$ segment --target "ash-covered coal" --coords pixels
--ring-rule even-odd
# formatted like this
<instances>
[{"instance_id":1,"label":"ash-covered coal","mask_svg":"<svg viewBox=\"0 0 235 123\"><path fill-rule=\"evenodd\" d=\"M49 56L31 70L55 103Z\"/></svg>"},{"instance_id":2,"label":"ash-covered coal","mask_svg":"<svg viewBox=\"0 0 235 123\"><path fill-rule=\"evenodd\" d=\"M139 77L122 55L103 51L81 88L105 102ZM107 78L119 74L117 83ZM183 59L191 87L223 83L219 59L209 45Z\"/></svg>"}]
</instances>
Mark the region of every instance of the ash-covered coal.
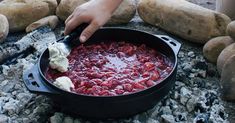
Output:
<instances>
[{"instance_id":1,"label":"ash-covered coal","mask_svg":"<svg viewBox=\"0 0 235 123\"><path fill-rule=\"evenodd\" d=\"M19 42L26 38L29 43L21 43L27 45L33 46L35 50L24 58L18 58L14 64L1 65L0 84L0 123L43 123L47 122L54 123L82 123L84 122L89 123L91 122L108 123L173 123L177 122L182 123L224 123L228 122L229 116L224 107L225 103L220 99L219 82L219 77L215 65L209 63L203 58L202 53L201 46L197 46L194 44L190 44L180 40L179 41L183 44L178 56L179 60L177 78L174 88L168 95L153 108L147 111L125 119L109 119L100 121L87 119L80 117L73 117L61 112L53 107L55 106L51 100L45 96L32 94L28 91L23 83L22 76L23 71L31 68L37 62L38 56L43 48L51 41L55 40L55 36L53 32L50 31L46 33L40 32L31 32L36 33L33 37L27 36L18 41ZM166 34L166 33L154 27L142 23L142 21L136 16L133 21L126 25L120 25L123 27L127 27L133 29L137 29L149 32L155 34ZM61 32L62 28L57 28L55 32ZM9 39L15 39L14 35L10 35ZM16 44L12 40L9 44ZM5 45L2 49L4 50L7 46ZM55 35L59 37L58 34Z\"/></svg>"}]
</instances>

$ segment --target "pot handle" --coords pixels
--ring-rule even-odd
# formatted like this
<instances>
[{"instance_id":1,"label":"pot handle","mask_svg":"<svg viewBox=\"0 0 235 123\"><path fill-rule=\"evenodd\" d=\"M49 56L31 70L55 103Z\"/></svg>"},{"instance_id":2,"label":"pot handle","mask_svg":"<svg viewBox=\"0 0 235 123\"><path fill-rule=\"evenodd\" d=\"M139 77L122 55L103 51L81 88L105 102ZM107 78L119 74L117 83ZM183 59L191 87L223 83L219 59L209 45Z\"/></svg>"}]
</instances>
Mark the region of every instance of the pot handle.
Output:
<instances>
[{"instance_id":1,"label":"pot handle","mask_svg":"<svg viewBox=\"0 0 235 123\"><path fill-rule=\"evenodd\" d=\"M176 56L177 55L178 55L179 52L181 47L181 43L180 43L176 40L166 35L154 35L163 40L168 44L169 44L169 45L173 50Z\"/></svg>"},{"instance_id":2,"label":"pot handle","mask_svg":"<svg viewBox=\"0 0 235 123\"><path fill-rule=\"evenodd\" d=\"M33 93L39 94L50 95L57 94L59 93L50 87L42 83L44 81L40 76L40 74L38 70L38 67L39 66L35 65L30 69L28 70L23 73L23 77L24 83L26 87L29 91Z\"/></svg>"}]
</instances>

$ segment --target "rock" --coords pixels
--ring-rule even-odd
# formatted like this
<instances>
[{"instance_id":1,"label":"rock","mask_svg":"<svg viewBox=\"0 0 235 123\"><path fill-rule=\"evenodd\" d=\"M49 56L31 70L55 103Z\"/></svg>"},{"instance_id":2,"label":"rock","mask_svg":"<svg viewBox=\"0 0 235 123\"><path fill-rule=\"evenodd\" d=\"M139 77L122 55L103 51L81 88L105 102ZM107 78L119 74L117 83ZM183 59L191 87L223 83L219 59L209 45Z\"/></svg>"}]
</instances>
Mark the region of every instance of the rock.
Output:
<instances>
[{"instance_id":1,"label":"rock","mask_svg":"<svg viewBox=\"0 0 235 123\"><path fill-rule=\"evenodd\" d=\"M231 36L232 39L235 40L235 21L232 21L232 22L228 24L227 28L227 32L229 36Z\"/></svg>"},{"instance_id":2,"label":"rock","mask_svg":"<svg viewBox=\"0 0 235 123\"><path fill-rule=\"evenodd\" d=\"M59 20L57 16L53 15L51 16L49 16L41 19L35 22L34 22L28 26L27 26L26 30L27 34L29 32L31 32L35 30L40 27L48 25L51 29L55 29L59 22Z\"/></svg>"},{"instance_id":3,"label":"rock","mask_svg":"<svg viewBox=\"0 0 235 123\"><path fill-rule=\"evenodd\" d=\"M48 5L50 14L49 12L50 15L55 15L56 13L56 9L58 5L58 1L56 0L40 0L38 1L46 2Z\"/></svg>"},{"instance_id":4,"label":"rock","mask_svg":"<svg viewBox=\"0 0 235 123\"><path fill-rule=\"evenodd\" d=\"M5 103L4 107L3 105L3 110L4 112L9 114L10 115L14 114L15 113L19 113L20 112L19 107L19 101L18 100L10 99L9 102Z\"/></svg>"},{"instance_id":5,"label":"rock","mask_svg":"<svg viewBox=\"0 0 235 123\"><path fill-rule=\"evenodd\" d=\"M193 96L187 101L186 105L186 109L187 107L188 112L192 112L194 110L197 100L195 96Z\"/></svg>"},{"instance_id":6,"label":"rock","mask_svg":"<svg viewBox=\"0 0 235 123\"><path fill-rule=\"evenodd\" d=\"M188 100L190 99L191 95L192 92L186 88L184 87L183 86L180 90L180 100L181 104L185 105Z\"/></svg>"},{"instance_id":7,"label":"rock","mask_svg":"<svg viewBox=\"0 0 235 123\"><path fill-rule=\"evenodd\" d=\"M4 1L0 2L0 14L2 14L6 16L8 20L9 24L9 28L10 32L15 32L25 30L26 27L30 24L40 19L53 13L53 11L55 11L55 8L52 3L56 2L56 0L2 0ZM53 6L54 8L54 10L51 8L49 8ZM38 9L35 9L36 8ZM38 14L35 14L36 13Z\"/></svg>"},{"instance_id":8,"label":"rock","mask_svg":"<svg viewBox=\"0 0 235 123\"><path fill-rule=\"evenodd\" d=\"M201 113L197 115L193 122L194 123L208 123L209 119L209 115L207 114Z\"/></svg>"},{"instance_id":9,"label":"rock","mask_svg":"<svg viewBox=\"0 0 235 123\"><path fill-rule=\"evenodd\" d=\"M235 55L235 43L234 43L230 45L223 50L220 54L217 60L217 69L220 74L221 74L223 67L227 59L229 59L229 57L231 57L234 53Z\"/></svg>"},{"instance_id":10,"label":"rock","mask_svg":"<svg viewBox=\"0 0 235 123\"><path fill-rule=\"evenodd\" d=\"M20 101L22 109L23 108L26 106L26 103L27 105L32 98L32 95L28 93L20 93L16 95L17 99Z\"/></svg>"},{"instance_id":11,"label":"rock","mask_svg":"<svg viewBox=\"0 0 235 123\"><path fill-rule=\"evenodd\" d=\"M161 118L162 122L163 123L175 123L175 120L173 115L161 115L162 120Z\"/></svg>"},{"instance_id":12,"label":"rock","mask_svg":"<svg viewBox=\"0 0 235 123\"><path fill-rule=\"evenodd\" d=\"M192 58L195 57L195 53L193 51L189 51L191 52L188 52L188 56Z\"/></svg>"},{"instance_id":13,"label":"rock","mask_svg":"<svg viewBox=\"0 0 235 123\"><path fill-rule=\"evenodd\" d=\"M189 72L192 70L192 64L191 64L187 62L188 63L183 63L182 66L184 71Z\"/></svg>"},{"instance_id":14,"label":"rock","mask_svg":"<svg viewBox=\"0 0 235 123\"><path fill-rule=\"evenodd\" d=\"M50 123L63 123L63 119L64 117L62 113L57 113L57 112L53 115L55 116L50 117Z\"/></svg>"},{"instance_id":15,"label":"rock","mask_svg":"<svg viewBox=\"0 0 235 123\"><path fill-rule=\"evenodd\" d=\"M158 123L160 122L151 118L149 119L148 119L146 123Z\"/></svg>"},{"instance_id":16,"label":"rock","mask_svg":"<svg viewBox=\"0 0 235 123\"><path fill-rule=\"evenodd\" d=\"M65 117L63 123L73 123L74 121L72 117Z\"/></svg>"},{"instance_id":17,"label":"rock","mask_svg":"<svg viewBox=\"0 0 235 123\"><path fill-rule=\"evenodd\" d=\"M183 121L187 121L187 113L177 112L175 113L176 115L175 121L178 122Z\"/></svg>"},{"instance_id":18,"label":"rock","mask_svg":"<svg viewBox=\"0 0 235 123\"><path fill-rule=\"evenodd\" d=\"M222 94L223 99L229 101L235 101L235 88L234 90L235 86L235 70L234 72L235 64L235 54L233 54L233 55L229 57L227 61L225 63L222 70L221 77Z\"/></svg>"},{"instance_id":19,"label":"rock","mask_svg":"<svg viewBox=\"0 0 235 123\"><path fill-rule=\"evenodd\" d=\"M231 44L234 43L233 39L229 36L220 36L222 37L217 37L210 40L204 45L203 50L203 54L206 59L210 62L215 63L217 62L217 59L219 55L222 51L225 48Z\"/></svg>"},{"instance_id":20,"label":"rock","mask_svg":"<svg viewBox=\"0 0 235 123\"><path fill-rule=\"evenodd\" d=\"M128 23L134 16L136 12L136 6L134 0L123 0L123 1L118 8L113 14L111 18L108 22L108 24L119 24Z\"/></svg>"},{"instance_id":21,"label":"rock","mask_svg":"<svg viewBox=\"0 0 235 123\"><path fill-rule=\"evenodd\" d=\"M226 120L228 116L225 112L225 111L224 107L220 104L216 104L211 107L210 119L209 117L210 122L219 123L219 122L222 123L226 122L225 118Z\"/></svg>"},{"instance_id":22,"label":"rock","mask_svg":"<svg viewBox=\"0 0 235 123\"><path fill-rule=\"evenodd\" d=\"M6 38L8 34L9 30L9 24L7 19L6 16L5 16L1 14L0 15L0 43L4 42L4 41Z\"/></svg>"},{"instance_id":23,"label":"rock","mask_svg":"<svg viewBox=\"0 0 235 123\"><path fill-rule=\"evenodd\" d=\"M0 114L0 123L8 123L8 117L6 115L2 114Z\"/></svg>"},{"instance_id":24,"label":"rock","mask_svg":"<svg viewBox=\"0 0 235 123\"><path fill-rule=\"evenodd\" d=\"M4 92L10 92L14 90L15 83L13 81L5 80L1 82L0 85L0 90Z\"/></svg>"},{"instance_id":25,"label":"rock","mask_svg":"<svg viewBox=\"0 0 235 123\"><path fill-rule=\"evenodd\" d=\"M136 6L134 0L124 0L118 8L114 13L110 20L109 19L108 24L117 24L128 23L134 16L136 12ZM58 7L57 6L56 15L62 20L66 20L69 15L72 14L72 13L76 7L84 3L90 1L88 0L61 0L61 1Z\"/></svg>"},{"instance_id":26,"label":"rock","mask_svg":"<svg viewBox=\"0 0 235 123\"><path fill-rule=\"evenodd\" d=\"M74 122L75 123L82 123L79 119L75 119Z\"/></svg>"},{"instance_id":27,"label":"rock","mask_svg":"<svg viewBox=\"0 0 235 123\"><path fill-rule=\"evenodd\" d=\"M150 24L161 28L169 32L187 40L194 42L203 44L205 43L212 38L226 34L226 30L227 24L231 22L230 18L224 14L208 9L202 7L198 5L192 3L185 0L140 0L140 1L137 8L139 15L141 19Z\"/></svg>"},{"instance_id":28,"label":"rock","mask_svg":"<svg viewBox=\"0 0 235 123\"><path fill-rule=\"evenodd\" d=\"M162 113L163 114L172 114L172 111L169 106L164 106L160 108L160 110Z\"/></svg>"}]
</instances>

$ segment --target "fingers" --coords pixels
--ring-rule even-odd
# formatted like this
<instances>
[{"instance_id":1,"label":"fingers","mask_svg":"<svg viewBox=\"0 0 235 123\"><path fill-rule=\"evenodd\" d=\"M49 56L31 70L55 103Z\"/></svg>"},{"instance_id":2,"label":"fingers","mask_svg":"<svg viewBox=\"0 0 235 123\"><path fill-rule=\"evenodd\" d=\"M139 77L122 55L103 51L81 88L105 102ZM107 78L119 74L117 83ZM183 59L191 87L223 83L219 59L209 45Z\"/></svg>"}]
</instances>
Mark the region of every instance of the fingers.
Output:
<instances>
[{"instance_id":1,"label":"fingers","mask_svg":"<svg viewBox=\"0 0 235 123\"><path fill-rule=\"evenodd\" d=\"M78 26L83 23L84 20L83 19L81 16L72 16L66 20L68 22L65 22L66 26L65 25L65 30L64 34L67 35L72 31Z\"/></svg>"},{"instance_id":2,"label":"fingers","mask_svg":"<svg viewBox=\"0 0 235 123\"><path fill-rule=\"evenodd\" d=\"M93 21L92 21L89 26L85 29L83 31L79 39L81 39L79 40L83 43L93 35L95 31L99 29L100 27L100 26L97 22Z\"/></svg>"},{"instance_id":3,"label":"fingers","mask_svg":"<svg viewBox=\"0 0 235 123\"><path fill-rule=\"evenodd\" d=\"M65 20L65 24L66 24L70 21L73 16L73 14L72 14Z\"/></svg>"}]
</instances>

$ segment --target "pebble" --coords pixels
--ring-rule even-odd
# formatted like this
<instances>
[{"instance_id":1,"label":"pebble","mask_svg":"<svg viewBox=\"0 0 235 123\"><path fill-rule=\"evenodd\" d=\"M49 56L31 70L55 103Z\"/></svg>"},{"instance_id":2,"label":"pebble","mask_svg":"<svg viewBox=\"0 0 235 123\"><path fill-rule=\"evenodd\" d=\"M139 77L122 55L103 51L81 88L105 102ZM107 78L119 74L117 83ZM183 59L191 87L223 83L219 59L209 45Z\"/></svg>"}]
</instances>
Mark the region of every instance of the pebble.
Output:
<instances>
[{"instance_id":1,"label":"pebble","mask_svg":"<svg viewBox=\"0 0 235 123\"><path fill-rule=\"evenodd\" d=\"M50 123L63 123L63 121L64 117L62 113L59 113L57 112L53 115L55 116L50 117Z\"/></svg>"},{"instance_id":2,"label":"pebble","mask_svg":"<svg viewBox=\"0 0 235 123\"><path fill-rule=\"evenodd\" d=\"M161 115L162 120L161 118L162 123L175 123L175 120L173 115Z\"/></svg>"},{"instance_id":3,"label":"pebble","mask_svg":"<svg viewBox=\"0 0 235 123\"><path fill-rule=\"evenodd\" d=\"M196 56L195 55L193 51L190 51L190 53L189 51L187 55L192 58Z\"/></svg>"},{"instance_id":4,"label":"pebble","mask_svg":"<svg viewBox=\"0 0 235 123\"><path fill-rule=\"evenodd\" d=\"M160 122L151 118L149 119L148 119L146 123L158 123Z\"/></svg>"},{"instance_id":5,"label":"pebble","mask_svg":"<svg viewBox=\"0 0 235 123\"><path fill-rule=\"evenodd\" d=\"M209 115L204 113L201 113L197 115L193 121L193 123L209 123Z\"/></svg>"},{"instance_id":6,"label":"pebble","mask_svg":"<svg viewBox=\"0 0 235 123\"><path fill-rule=\"evenodd\" d=\"M185 105L187 101L188 101L191 96L191 94L192 92L187 89L188 88L182 87L180 91L180 100L181 104Z\"/></svg>"},{"instance_id":7,"label":"pebble","mask_svg":"<svg viewBox=\"0 0 235 123\"><path fill-rule=\"evenodd\" d=\"M79 119L75 119L74 122L75 123L82 123Z\"/></svg>"},{"instance_id":8,"label":"pebble","mask_svg":"<svg viewBox=\"0 0 235 123\"><path fill-rule=\"evenodd\" d=\"M72 117L65 117L63 123L73 123L74 122Z\"/></svg>"},{"instance_id":9,"label":"pebble","mask_svg":"<svg viewBox=\"0 0 235 123\"><path fill-rule=\"evenodd\" d=\"M164 106L160 108L160 110L162 113L163 114L172 114L172 111L169 106Z\"/></svg>"},{"instance_id":10,"label":"pebble","mask_svg":"<svg viewBox=\"0 0 235 123\"><path fill-rule=\"evenodd\" d=\"M193 96L187 101L186 105L186 109L187 107L188 112L192 112L194 110L197 100L195 96Z\"/></svg>"},{"instance_id":11,"label":"pebble","mask_svg":"<svg viewBox=\"0 0 235 123\"><path fill-rule=\"evenodd\" d=\"M190 63L183 63L182 66L184 71L189 72L191 71L193 67L192 66Z\"/></svg>"},{"instance_id":12,"label":"pebble","mask_svg":"<svg viewBox=\"0 0 235 123\"><path fill-rule=\"evenodd\" d=\"M176 118L175 119L176 122L187 121L187 113L178 112L176 113L175 114Z\"/></svg>"},{"instance_id":13,"label":"pebble","mask_svg":"<svg viewBox=\"0 0 235 123\"><path fill-rule=\"evenodd\" d=\"M181 58L185 57L184 52L180 51L178 55L179 58Z\"/></svg>"},{"instance_id":14,"label":"pebble","mask_svg":"<svg viewBox=\"0 0 235 123\"><path fill-rule=\"evenodd\" d=\"M0 114L0 123L8 123L8 119L9 119L6 115Z\"/></svg>"},{"instance_id":15,"label":"pebble","mask_svg":"<svg viewBox=\"0 0 235 123\"><path fill-rule=\"evenodd\" d=\"M10 102L5 103L5 105L3 107L3 112L10 114L8 115L14 115L12 114L17 113L18 114L20 110L19 109L19 101L17 100L15 100L11 98L9 101Z\"/></svg>"},{"instance_id":16,"label":"pebble","mask_svg":"<svg viewBox=\"0 0 235 123\"><path fill-rule=\"evenodd\" d=\"M25 105L31 100L32 96L32 94L26 93L20 93L16 96L17 98L17 99L21 101L23 104L24 105Z\"/></svg>"}]
</instances>

